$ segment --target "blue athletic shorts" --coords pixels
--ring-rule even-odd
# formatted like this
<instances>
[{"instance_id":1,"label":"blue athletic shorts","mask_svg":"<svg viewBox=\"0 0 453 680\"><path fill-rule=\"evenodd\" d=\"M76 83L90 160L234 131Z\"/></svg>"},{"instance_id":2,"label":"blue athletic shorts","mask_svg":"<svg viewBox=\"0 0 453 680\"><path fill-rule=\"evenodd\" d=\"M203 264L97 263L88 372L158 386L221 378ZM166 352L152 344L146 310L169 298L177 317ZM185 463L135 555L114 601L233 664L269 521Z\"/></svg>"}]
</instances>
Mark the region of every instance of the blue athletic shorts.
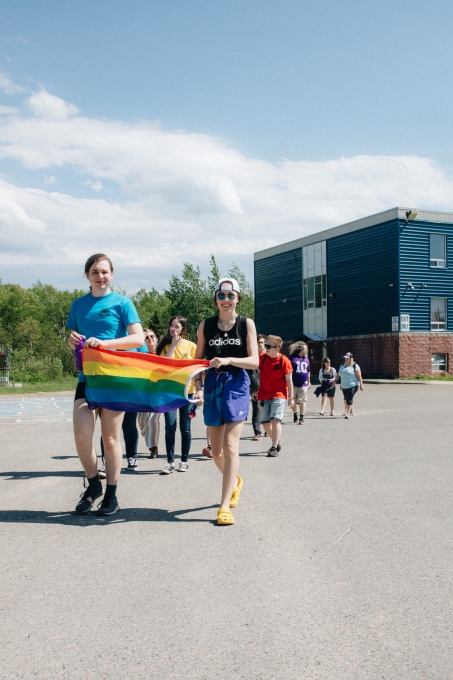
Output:
<instances>
[{"instance_id":1,"label":"blue athletic shorts","mask_svg":"<svg viewBox=\"0 0 453 680\"><path fill-rule=\"evenodd\" d=\"M248 373L243 369L237 369L233 371L217 371L211 368L207 373L204 385L204 421L206 426L219 426L226 423L242 421L247 419L250 405L250 379Z\"/></svg>"}]
</instances>

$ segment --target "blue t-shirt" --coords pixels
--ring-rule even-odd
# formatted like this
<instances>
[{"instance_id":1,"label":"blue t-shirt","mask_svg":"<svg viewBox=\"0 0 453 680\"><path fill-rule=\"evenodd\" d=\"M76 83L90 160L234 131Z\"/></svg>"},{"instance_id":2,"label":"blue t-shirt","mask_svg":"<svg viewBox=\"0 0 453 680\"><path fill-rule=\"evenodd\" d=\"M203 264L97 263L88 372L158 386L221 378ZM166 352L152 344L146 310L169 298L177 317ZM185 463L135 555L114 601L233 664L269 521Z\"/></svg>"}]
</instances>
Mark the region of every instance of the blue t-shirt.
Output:
<instances>
[{"instance_id":1,"label":"blue t-shirt","mask_svg":"<svg viewBox=\"0 0 453 680\"><path fill-rule=\"evenodd\" d=\"M354 364L347 366L344 364L342 364L339 369L338 373L340 377L341 383L341 387L344 389L348 389L353 387L358 386L358 379L356 375L356 371L361 369L358 364Z\"/></svg>"},{"instance_id":2,"label":"blue t-shirt","mask_svg":"<svg viewBox=\"0 0 453 680\"><path fill-rule=\"evenodd\" d=\"M293 356L289 356L293 368L292 379L293 385L296 387L304 387L308 386L309 382L310 372L310 363L308 357Z\"/></svg>"},{"instance_id":3,"label":"blue t-shirt","mask_svg":"<svg viewBox=\"0 0 453 680\"><path fill-rule=\"evenodd\" d=\"M127 336L127 326L133 323L141 323L140 319L133 303L129 298L112 291L108 295L101 297L95 297L90 293L73 301L70 310L66 326L87 338L95 337L101 340L120 338ZM85 379L82 371L79 375L79 381L84 383ZM136 351L147 351L146 344Z\"/></svg>"}]
</instances>

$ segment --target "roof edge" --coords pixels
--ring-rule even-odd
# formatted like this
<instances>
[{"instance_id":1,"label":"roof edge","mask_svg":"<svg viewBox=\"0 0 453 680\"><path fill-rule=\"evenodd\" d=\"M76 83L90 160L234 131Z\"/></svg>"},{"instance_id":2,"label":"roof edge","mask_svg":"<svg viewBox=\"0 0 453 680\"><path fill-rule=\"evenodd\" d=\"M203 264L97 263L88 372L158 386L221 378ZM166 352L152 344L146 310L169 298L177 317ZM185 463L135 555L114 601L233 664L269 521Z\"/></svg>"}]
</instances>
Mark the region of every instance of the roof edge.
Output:
<instances>
[{"instance_id":1,"label":"roof edge","mask_svg":"<svg viewBox=\"0 0 453 680\"><path fill-rule=\"evenodd\" d=\"M396 207L378 213L312 234L278 245L260 251L254 252L254 261L256 261L295 249L358 230L396 219L406 219L406 212L409 210L417 210L414 208L400 207ZM420 209L418 212L417 220L445 223L453 223L453 212L446 212Z\"/></svg>"}]
</instances>

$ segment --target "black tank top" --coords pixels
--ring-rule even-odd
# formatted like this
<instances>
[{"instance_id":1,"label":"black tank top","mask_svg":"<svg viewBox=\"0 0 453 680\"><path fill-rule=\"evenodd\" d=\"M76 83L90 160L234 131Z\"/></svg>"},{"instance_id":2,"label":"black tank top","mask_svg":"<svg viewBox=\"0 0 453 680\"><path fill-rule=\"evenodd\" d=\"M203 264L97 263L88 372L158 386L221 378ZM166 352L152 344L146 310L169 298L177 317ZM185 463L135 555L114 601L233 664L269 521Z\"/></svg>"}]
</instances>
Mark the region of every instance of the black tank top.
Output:
<instances>
[{"instance_id":1,"label":"black tank top","mask_svg":"<svg viewBox=\"0 0 453 680\"><path fill-rule=\"evenodd\" d=\"M205 350L205 355L208 360L218 357L224 358L228 357L243 358L248 356L247 345L247 336L246 317L238 314L234 326L228 331L221 330L218 326L219 318L218 315L205 319L204 326Z\"/></svg>"}]
</instances>

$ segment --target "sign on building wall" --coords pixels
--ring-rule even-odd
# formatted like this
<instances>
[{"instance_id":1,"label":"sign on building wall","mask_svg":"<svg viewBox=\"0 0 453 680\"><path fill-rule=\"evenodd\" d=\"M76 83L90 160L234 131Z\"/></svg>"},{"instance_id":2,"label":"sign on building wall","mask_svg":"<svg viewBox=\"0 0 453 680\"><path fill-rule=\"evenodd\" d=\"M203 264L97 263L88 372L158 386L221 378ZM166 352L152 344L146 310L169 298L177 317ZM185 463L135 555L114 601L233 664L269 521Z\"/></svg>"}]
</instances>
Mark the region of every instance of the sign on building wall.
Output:
<instances>
[{"instance_id":1,"label":"sign on building wall","mask_svg":"<svg viewBox=\"0 0 453 680\"><path fill-rule=\"evenodd\" d=\"M392 316L392 332L396 331L397 333L399 329L399 320L398 316L394 316L393 318Z\"/></svg>"},{"instance_id":2,"label":"sign on building wall","mask_svg":"<svg viewBox=\"0 0 453 680\"><path fill-rule=\"evenodd\" d=\"M400 331L410 331L410 315L406 314L402 314L401 317Z\"/></svg>"}]
</instances>

